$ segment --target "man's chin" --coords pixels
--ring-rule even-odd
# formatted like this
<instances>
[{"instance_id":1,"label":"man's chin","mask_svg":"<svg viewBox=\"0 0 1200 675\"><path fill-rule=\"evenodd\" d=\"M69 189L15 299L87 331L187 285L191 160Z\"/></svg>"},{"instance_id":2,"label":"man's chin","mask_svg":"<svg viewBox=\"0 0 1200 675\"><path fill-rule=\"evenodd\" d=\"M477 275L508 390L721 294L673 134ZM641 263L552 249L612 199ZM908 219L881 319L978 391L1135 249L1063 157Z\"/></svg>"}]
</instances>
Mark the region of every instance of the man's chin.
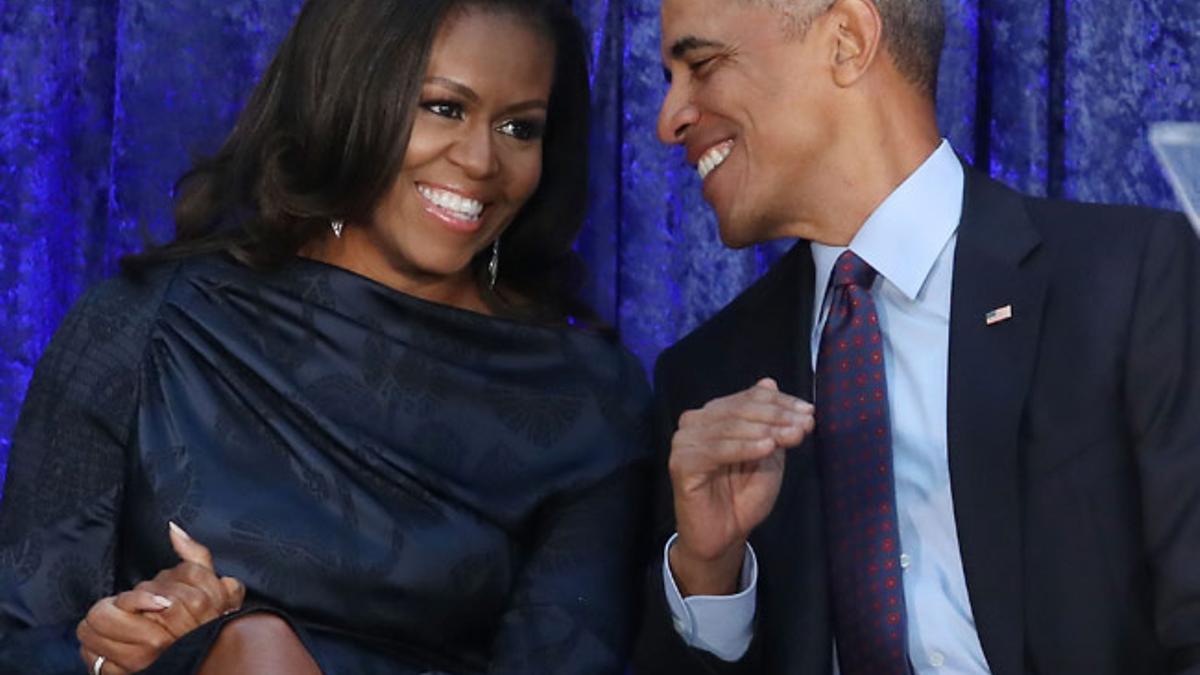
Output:
<instances>
[{"instance_id":1,"label":"man's chin","mask_svg":"<svg viewBox=\"0 0 1200 675\"><path fill-rule=\"evenodd\" d=\"M732 249L741 249L761 243L766 239L760 229L749 222L740 222L736 219L718 218L718 230L720 239L725 246Z\"/></svg>"},{"instance_id":2,"label":"man's chin","mask_svg":"<svg viewBox=\"0 0 1200 675\"><path fill-rule=\"evenodd\" d=\"M723 244L728 248L735 250L740 250L754 245L760 243L750 238L731 238L722 234L720 238Z\"/></svg>"}]
</instances>

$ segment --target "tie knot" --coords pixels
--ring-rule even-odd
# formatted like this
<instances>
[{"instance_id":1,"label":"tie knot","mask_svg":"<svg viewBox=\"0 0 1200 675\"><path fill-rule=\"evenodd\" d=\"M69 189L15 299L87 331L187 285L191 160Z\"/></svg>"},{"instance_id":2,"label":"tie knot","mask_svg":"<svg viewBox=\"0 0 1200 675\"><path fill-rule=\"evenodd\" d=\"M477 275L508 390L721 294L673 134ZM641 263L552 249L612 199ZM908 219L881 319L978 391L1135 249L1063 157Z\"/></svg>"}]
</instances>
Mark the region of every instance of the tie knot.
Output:
<instances>
[{"instance_id":1,"label":"tie knot","mask_svg":"<svg viewBox=\"0 0 1200 675\"><path fill-rule=\"evenodd\" d=\"M833 287L850 286L857 286L865 290L870 289L877 275L877 271L851 251L847 250L839 256L834 268L832 283Z\"/></svg>"}]
</instances>

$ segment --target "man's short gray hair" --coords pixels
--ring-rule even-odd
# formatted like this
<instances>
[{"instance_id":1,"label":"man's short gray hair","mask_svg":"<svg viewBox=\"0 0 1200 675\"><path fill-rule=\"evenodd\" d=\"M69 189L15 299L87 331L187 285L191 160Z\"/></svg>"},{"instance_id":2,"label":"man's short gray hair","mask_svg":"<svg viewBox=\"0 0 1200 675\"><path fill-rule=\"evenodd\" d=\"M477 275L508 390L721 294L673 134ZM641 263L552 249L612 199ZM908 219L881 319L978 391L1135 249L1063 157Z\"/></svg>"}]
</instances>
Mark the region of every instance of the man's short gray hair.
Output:
<instances>
[{"instance_id":1,"label":"man's short gray hair","mask_svg":"<svg viewBox=\"0 0 1200 675\"><path fill-rule=\"evenodd\" d=\"M940 59L945 37L945 17L942 0L873 0L882 18L885 47L891 55L900 71L911 81L932 98L936 92ZM803 37L816 18L834 6L838 0L741 0L747 4L770 7L782 12L785 22L785 30L797 37Z\"/></svg>"}]
</instances>

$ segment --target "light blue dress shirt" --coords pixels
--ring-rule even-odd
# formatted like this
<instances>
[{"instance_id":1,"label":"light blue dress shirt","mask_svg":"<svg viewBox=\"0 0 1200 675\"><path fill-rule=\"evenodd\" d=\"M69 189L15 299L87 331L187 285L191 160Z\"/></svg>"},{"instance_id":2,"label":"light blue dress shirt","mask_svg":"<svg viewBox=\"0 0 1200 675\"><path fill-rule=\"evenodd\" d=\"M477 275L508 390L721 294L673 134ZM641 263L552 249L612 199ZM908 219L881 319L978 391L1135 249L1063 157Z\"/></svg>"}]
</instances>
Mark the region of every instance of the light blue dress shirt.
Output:
<instances>
[{"instance_id":1,"label":"light blue dress shirt","mask_svg":"<svg viewBox=\"0 0 1200 675\"><path fill-rule=\"evenodd\" d=\"M897 508L900 531L910 659L918 675L957 673L976 675L989 673L975 626L964 576L955 522L947 450L947 398L950 308L954 254L963 205L964 172L949 143L944 140L931 156L882 203L863 225L848 247L880 273L872 290L882 329L892 431ZM753 550L748 547L738 595L681 597L664 555L664 583L676 628L687 643L730 661L741 658L751 642L758 572ZM813 369L828 307L827 286L835 261L845 248L812 244L816 275L812 339Z\"/></svg>"}]
</instances>

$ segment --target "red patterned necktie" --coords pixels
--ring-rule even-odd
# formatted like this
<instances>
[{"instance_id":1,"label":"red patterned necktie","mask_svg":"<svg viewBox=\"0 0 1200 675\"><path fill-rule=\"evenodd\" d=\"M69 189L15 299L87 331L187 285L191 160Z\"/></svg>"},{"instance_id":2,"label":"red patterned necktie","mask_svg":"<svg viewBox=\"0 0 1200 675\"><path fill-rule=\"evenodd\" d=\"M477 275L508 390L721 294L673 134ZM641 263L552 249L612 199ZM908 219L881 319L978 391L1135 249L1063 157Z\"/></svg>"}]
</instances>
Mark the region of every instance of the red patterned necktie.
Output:
<instances>
[{"instance_id":1,"label":"red patterned necktie","mask_svg":"<svg viewBox=\"0 0 1200 675\"><path fill-rule=\"evenodd\" d=\"M869 291L878 273L852 252L846 251L838 259L831 278L832 294L828 318L821 336L816 376L817 439L821 469L831 583L831 597L838 658L841 675L909 675L907 655L906 614L899 560L900 546L894 487L892 446L882 339L875 303Z\"/></svg>"}]
</instances>

